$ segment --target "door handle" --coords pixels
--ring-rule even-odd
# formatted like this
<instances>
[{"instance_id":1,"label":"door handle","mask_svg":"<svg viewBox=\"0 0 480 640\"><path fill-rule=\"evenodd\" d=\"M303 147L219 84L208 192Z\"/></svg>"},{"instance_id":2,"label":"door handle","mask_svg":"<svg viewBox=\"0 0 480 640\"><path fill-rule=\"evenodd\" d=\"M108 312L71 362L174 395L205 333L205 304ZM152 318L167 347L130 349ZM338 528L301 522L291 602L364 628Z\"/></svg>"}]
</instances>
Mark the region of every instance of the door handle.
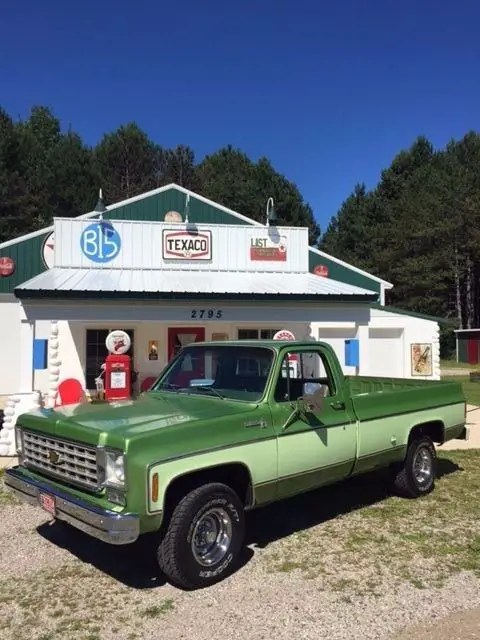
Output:
<instances>
[{"instance_id":1,"label":"door handle","mask_svg":"<svg viewBox=\"0 0 480 640\"><path fill-rule=\"evenodd\" d=\"M257 428L264 429L267 425L266 421L262 419L258 420L257 420L246 422L244 423L244 427L247 428Z\"/></svg>"},{"instance_id":2,"label":"door handle","mask_svg":"<svg viewBox=\"0 0 480 640\"><path fill-rule=\"evenodd\" d=\"M334 410L345 410L345 403L340 401L337 401L330 403L330 405Z\"/></svg>"}]
</instances>

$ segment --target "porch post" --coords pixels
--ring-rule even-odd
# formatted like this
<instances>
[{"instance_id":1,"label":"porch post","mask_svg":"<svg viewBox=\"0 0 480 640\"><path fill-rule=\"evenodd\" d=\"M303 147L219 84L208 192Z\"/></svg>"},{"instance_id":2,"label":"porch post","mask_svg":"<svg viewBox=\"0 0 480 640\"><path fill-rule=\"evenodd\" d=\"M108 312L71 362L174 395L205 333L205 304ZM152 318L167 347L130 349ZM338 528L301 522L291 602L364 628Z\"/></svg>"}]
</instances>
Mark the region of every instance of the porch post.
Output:
<instances>
[{"instance_id":1,"label":"porch post","mask_svg":"<svg viewBox=\"0 0 480 640\"><path fill-rule=\"evenodd\" d=\"M49 385L48 396L46 402L46 406L49 408L54 408L59 382L59 377L61 361L58 359L59 353L59 338L58 340L59 329L57 321L51 321L51 324L49 340L49 355L48 359L49 381Z\"/></svg>"},{"instance_id":2,"label":"porch post","mask_svg":"<svg viewBox=\"0 0 480 640\"><path fill-rule=\"evenodd\" d=\"M35 323L29 320L22 319L20 329L20 351L19 355L20 361L20 376L18 393L20 394L33 393L33 378L34 374L33 367L33 347L35 336Z\"/></svg>"}]
</instances>

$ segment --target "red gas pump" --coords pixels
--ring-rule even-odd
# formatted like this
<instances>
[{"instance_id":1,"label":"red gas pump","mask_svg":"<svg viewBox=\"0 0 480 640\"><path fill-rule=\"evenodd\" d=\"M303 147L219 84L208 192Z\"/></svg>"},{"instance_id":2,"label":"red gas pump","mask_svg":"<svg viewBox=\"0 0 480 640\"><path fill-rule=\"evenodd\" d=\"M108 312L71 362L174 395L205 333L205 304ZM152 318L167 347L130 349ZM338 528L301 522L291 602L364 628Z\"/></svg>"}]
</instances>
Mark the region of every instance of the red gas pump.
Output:
<instances>
[{"instance_id":1,"label":"red gas pump","mask_svg":"<svg viewBox=\"0 0 480 640\"><path fill-rule=\"evenodd\" d=\"M106 339L106 346L109 352L110 352L105 361L105 400L110 401L123 400L127 400L131 398L131 357L126 354L131 345L130 338L126 332L117 330L109 333Z\"/></svg>"}]
</instances>

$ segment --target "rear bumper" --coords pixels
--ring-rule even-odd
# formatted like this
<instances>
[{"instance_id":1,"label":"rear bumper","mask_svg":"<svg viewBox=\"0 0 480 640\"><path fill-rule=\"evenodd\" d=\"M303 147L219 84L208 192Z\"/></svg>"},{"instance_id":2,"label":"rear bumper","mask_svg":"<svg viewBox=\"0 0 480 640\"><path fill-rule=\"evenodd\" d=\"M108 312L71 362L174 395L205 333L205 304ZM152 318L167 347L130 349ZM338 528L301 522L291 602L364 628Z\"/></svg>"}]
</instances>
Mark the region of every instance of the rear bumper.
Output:
<instances>
[{"instance_id":1,"label":"rear bumper","mask_svg":"<svg viewBox=\"0 0 480 640\"><path fill-rule=\"evenodd\" d=\"M113 545L122 545L134 542L139 536L139 517L135 514L120 514L116 512L101 508L51 486L41 481L25 476L17 466L5 471L4 484L9 490L23 501L29 504L40 507L40 494L44 493L55 498L55 518L66 522L93 537Z\"/></svg>"}]
</instances>

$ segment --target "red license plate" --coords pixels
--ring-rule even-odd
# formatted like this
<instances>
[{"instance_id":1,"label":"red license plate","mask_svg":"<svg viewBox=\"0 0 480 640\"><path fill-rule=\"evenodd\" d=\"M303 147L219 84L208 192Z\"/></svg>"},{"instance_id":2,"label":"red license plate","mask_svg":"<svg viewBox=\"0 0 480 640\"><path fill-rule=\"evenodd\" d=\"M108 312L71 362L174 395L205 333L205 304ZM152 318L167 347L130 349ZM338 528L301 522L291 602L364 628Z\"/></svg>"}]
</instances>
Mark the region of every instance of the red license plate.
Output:
<instances>
[{"instance_id":1,"label":"red license plate","mask_svg":"<svg viewBox=\"0 0 480 640\"><path fill-rule=\"evenodd\" d=\"M53 516L55 516L56 510L55 498L51 496L46 494L40 493L39 496L39 501L42 508Z\"/></svg>"}]
</instances>

